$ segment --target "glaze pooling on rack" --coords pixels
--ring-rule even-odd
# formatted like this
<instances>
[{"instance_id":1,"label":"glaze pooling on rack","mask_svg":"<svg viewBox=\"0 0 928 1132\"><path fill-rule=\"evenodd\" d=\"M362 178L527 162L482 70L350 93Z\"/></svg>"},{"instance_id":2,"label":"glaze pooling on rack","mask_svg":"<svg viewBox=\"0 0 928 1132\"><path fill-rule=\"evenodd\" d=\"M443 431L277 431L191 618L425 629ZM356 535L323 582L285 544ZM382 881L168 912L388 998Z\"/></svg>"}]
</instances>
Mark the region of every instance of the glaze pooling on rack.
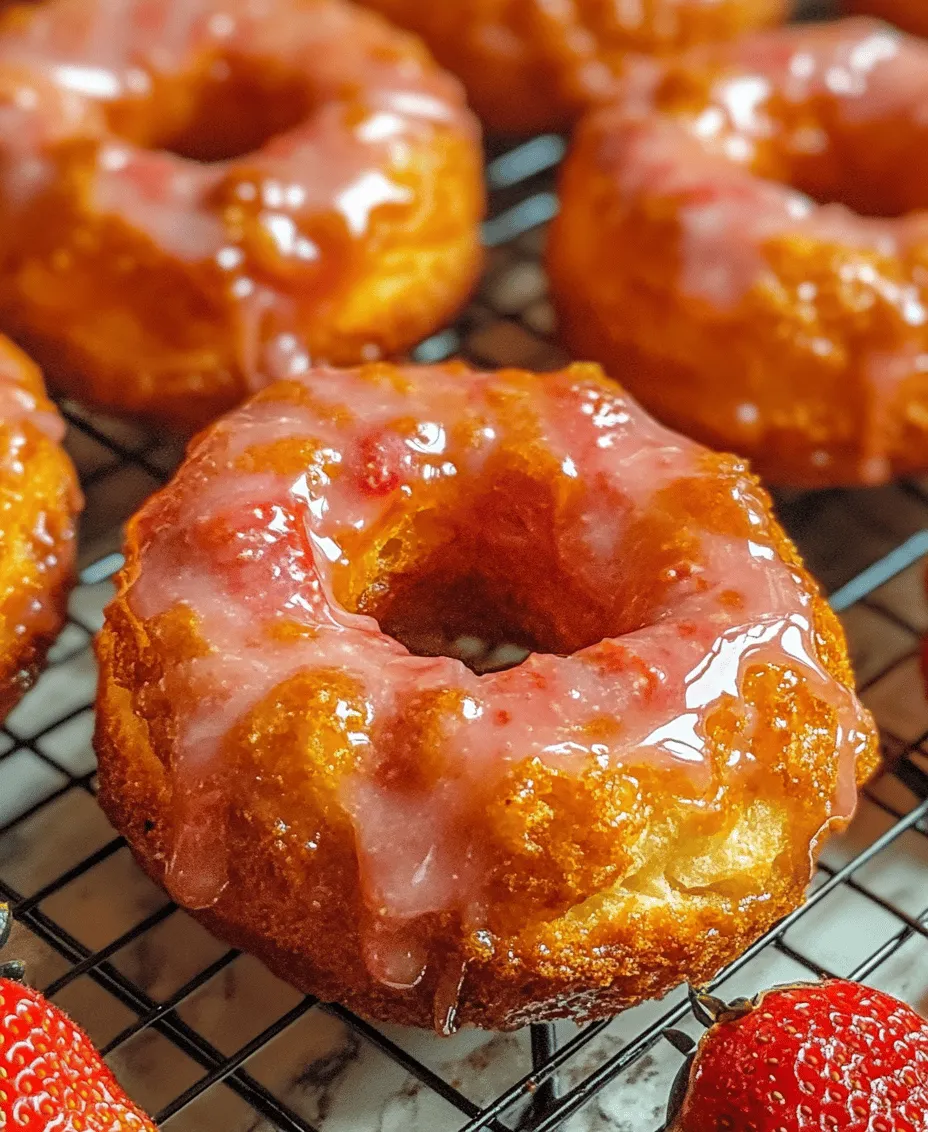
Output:
<instances>
[{"instance_id":1,"label":"glaze pooling on rack","mask_svg":"<svg viewBox=\"0 0 928 1132\"><path fill-rule=\"evenodd\" d=\"M318 369L302 382L277 385L208 431L173 484L144 507L136 524L142 559L128 586L129 607L150 627L188 609L200 644L163 674L165 702L179 705L170 760L177 824L166 883L180 904L209 907L224 891L222 745L265 697L297 673L337 673L342 694L333 708L348 747L339 757L338 798L352 823L367 918L365 953L370 972L390 987L416 986L431 958L417 927L430 914L455 914L479 947L486 913L487 842L481 809L508 773L528 765L568 774L620 766L679 776L696 793L749 782L756 767L748 686L759 671L783 666L821 703L833 739L837 772L825 824L848 817L855 806L855 761L872 740L868 715L822 664L807 580L784 553L757 488L736 461L714 455L658 426L593 367L576 367L544 379L524 374L472 375L462 369L370 367L346 373ZM408 632L405 598L411 598L419 628L444 629L442 601L471 617L480 600L491 603L484 628L502 622L536 642L536 651L514 669L478 675L449 655L414 655L388 631ZM740 740L721 759L709 736L718 711L741 713ZM446 1003L435 1008L446 1021L454 1012Z\"/></svg>"}]
</instances>

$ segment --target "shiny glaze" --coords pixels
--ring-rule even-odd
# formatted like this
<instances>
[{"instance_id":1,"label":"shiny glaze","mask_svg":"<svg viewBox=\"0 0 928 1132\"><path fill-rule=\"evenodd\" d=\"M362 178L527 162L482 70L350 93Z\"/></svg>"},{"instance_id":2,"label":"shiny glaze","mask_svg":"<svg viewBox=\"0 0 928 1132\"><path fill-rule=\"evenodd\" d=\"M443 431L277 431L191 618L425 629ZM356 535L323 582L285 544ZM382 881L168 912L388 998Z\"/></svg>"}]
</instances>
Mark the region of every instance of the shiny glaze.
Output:
<instances>
[{"instance_id":1,"label":"shiny glaze","mask_svg":"<svg viewBox=\"0 0 928 1132\"><path fill-rule=\"evenodd\" d=\"M640 60L629 66L615 102L595 116L578 146L604 185L588 192L608 193L615 239L632 246L639 237L652 263L631 268L652 279L659 270L689 333L715 335L726 324L740 350L724 378L710 342L702 349L694 337L685 363L665 358L665 369L680 364L706 369L689 386L705 383L700 426L691 425L692 406L675 415L673 398L660 405L661 389L635 389L657 414L715 444L749 455L763 475L778 483L881 483L903 470L924 468L920 437L904 438L903 429L918 428L923 416L928 330L928 45L864 17L816 25L799 25L691 50L670 61ZM637 347L647 333L623 325L619 298L614 312L597 316L624 347L629 338ZM584 196L580 172L568 172L573 185L563 212L597 206ZM824 407L834 386L853 391L829 428ZM596 290L596 266L578 267ZM581 335L571 347L597 357ZM780 379L785 370L796 391L787 393ZM770 446L785 448L765 462ZM626 250L633 262L644 252ZM566 246L555 258L570 258Z\"/></svg>"},{"instance_id":2,"label":"shiny glaze","mask_svg":"<svg viewBox=\"0 0 928 1132\"><path fill-rule=\"evenodd\" d=\"M28 686L37 662L63 622L64 591L71 578L75 556L74 519L81 506L81 498L71 464L58 446L65 433L64 422L46 396L39 372L9 340L0 336L0 502L4 515L0 560L0 712L7 711Z\"/></svg>"},{"instance_id":3,"label":"shiny glaze","mask_svg":"<svg viewBox=\"0 0 928 1132\"><path fill-rule=\"evenodd\" d=\"M849 246L905 262L928 238L928 190L918 173L928 147L928 44L899 35L878 22L862 18L808 26L799 25L748 37L737 43L694 49L667 66L642 60L630 68L615 113L634 117L659 111L686 125L698 145L684 145L662 126L634 135L639 140L618 162L626 171L621 187L632 195L651 187L659 195L681 194L683 288L726 307L739 301L763 271L764 245L774 237L793 236ZM927 323L925 281L917 272L915 279L885 280L905 321L920 329ZM860 202L875 211L912 213L898 217L858 215L842 198L884 197ZM759 180L745 178L744 169L763 175ZM834 201L817 207L814 197ZM671 149L682 146L676 162Z\"/></svg>"},{"instance_id":4,"label":"shiny glaze","mask_svg":"<svg viewBox=\"0 0 928 1132\"><path fill-rule=\"evenodd\" d=\"M235 256L234 215L259 210L269 254L264 268L318 273L321 252L313 226L323 214L334 213L349 240L365 235L372 211L383 205L408 203L405 187L378 169L403 163L403 148L441 124L471 130L452 83L436 71L416 65L414 54L400 63L396 41L366 23L358 34L349 8L322 0L185 0L180 5L153 0L53 0L23 18L21 28L8 24L0 37L0 65L23 70L23 85L2 113L7 146L28 148L36 134L51 144L89 129L106 128L100 110L123 127L105 131L96 159L94 197L101 211L117 215L183 260L214 260L227 275L230 288L245 292L245 280L256 286L256 262L243 272L242 254ZM241 57L298 74L312 101L305 118L260 152L203 164L158 148L144 148L166 129L148 103L175 82L190 81L229 58ZM48 102L39 108L28 90L32 82ZM42 171L51 179L56 171L51 160ZM32 192L48 186L37 174ZM137 135L138 145L119 136L123 132Z\"/></svg>"},{"instance_id":5,"label":"shiny glaze","mask_svg":"<svg viewBox=\"0 0 928 1132\"><path fill-rule=\"evenodd\" d=\"M141 558L128 580L128 605L150 628L178 608L192 610L202 647L165 669L162 690L169 704L183 704L169 758L176 826L166 880L177 901L200 909L218 900L228 877L223 845L222 749L228 734L276 687L298 672L337 671L359 692L338 704L358 768L339 783L341 803L353 823L362 890L370 915L365 951L370 972L390 987L415 986L427 960L416 931L419 916L452 912L479 934L484 913L482 845L474 834L474 799L489 795L510 769L528 759L565 771L623 765L682 775L697 790L708 790L714 773L733 783L752 771L752 711L745 709L742 740L723 770L709 765L704 747L706 719L723 703L739 704L746 675L766 666L787 666L834 714L834 745L840 769L826 824L850 815L855 801L855 761L871 739L867 714L822 665L807 578L781 556L782 540L756 484L732 458L718 457L659 426L593 366L578 366L543 378L514 371L480 375L454 366L415 369L372 366L356 371L315 370L295 382L275 386L217 424L196 443L175 482L145 506L135 523ZM523 461L559 502L554 530L498 517L474 536L527 571L523 585L543 588L548 579L533 574L533 548L554 539L553 559L563 571L563 606L597 610L598 621L570 635L571 609L552 638L561 648L535 653L514 669L478 675L452 656L416 656L357 609L378 579L370 549L394 537L397 517L453 516L489 491ZM403 729L413 728L423 702L438 739L430 768L404 767ZM437 545L440 560L453 556L466 531ZM652 577L646 556L653 551L670 555ZM442 982L452 1003L459 969ZM449 1014L443 998L435 1017Z\"/></svg>"},{"instance_id":6,"label":"shiny glaze","mask_svg":"<svg viewBox=\"0 0 928 1132\"><path fill-rule=\"evenodd\" d=\"M38 380L34 379L32 372L24 369L22 355L7 339L0 337L0 424L7 430L11 448L21 448L25 440L25 425L31 425L55 443L62 441L66 431L64 422L44 393Z\"/></svg>"},{"instance_id":7,"label":"shiny glaze","mask_svg":"<svg viewBox=\"0 0 928 1132\"><path fill-rule=\"evenodd\" d=\"M166 366L164 341L186 344L185 353L169 365L189 372L190 389L231 378L252 390L268 378L306 369L309 353L335 361L377 357L396 330L367 325L358 312L362 289L390 255L393 273L404 274L396 255L459 233L464 248L470 222L474 244L480 203L478 131L455 80L438 69L413 39L340 0L54 0L8 13L0 26L0 223L9 255L23 226L40 232L30 246L12 252L13 263L35 254L55 280L81 268L88 254L101 257L93 286L104 291L97 304L125 304L131 312L114 319L114 344L130 318L141 322L139 346L119 345L119 353L134 354L144 376ZM34 317L43 300L15 295L9 312L19 336L43 342L57 332ZM442 197L428 179L453 170L461 176L459 217L452 208L436 221L429 212ZM179 311L165 301L157 324L147 325L152 265L170 272L160 285L178 291ZM410 342L432 328L425 325L403 330ZM461 275L468 276L470 251L461 250ZM62 333L80 339L80 323L71 331L64 315ZM448 301L434 285L436 307ZM90 366L106 373L109 358Z\"/></svg>"}]
</instances>

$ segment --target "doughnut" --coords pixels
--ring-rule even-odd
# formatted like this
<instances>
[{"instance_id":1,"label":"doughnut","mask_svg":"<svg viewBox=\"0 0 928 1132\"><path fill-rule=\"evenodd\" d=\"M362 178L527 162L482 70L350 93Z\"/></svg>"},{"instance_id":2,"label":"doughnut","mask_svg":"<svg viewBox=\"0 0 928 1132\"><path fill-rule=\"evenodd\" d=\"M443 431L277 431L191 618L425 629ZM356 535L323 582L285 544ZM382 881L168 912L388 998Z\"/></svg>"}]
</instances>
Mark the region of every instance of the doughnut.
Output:
<instances>
[{"instance_id":1,"label":"doughnut","mask_svg":"<svg viewBox=\"0 0 928 1132\"><path fill-rule=\"evenodd\" d=\"M750 458L757 472L773 483L803 487L881 483L928 467L928 204L928 46L864 18L762 33L734 45L697 48L669 64L644 60L627 74L623 95L586 121L562 170L560 214L550 238L548 264L563 336L572 351L610 367L657 418L703 442Z\"/></svg>"},{"instance_id":2,"label":"doughnut","mask_svg":"<svg viewBox=\"0 0 928 1132\"><path fill-rule=\"evenodd\" d=\"M713 973L801 901L816 852L827 832L846 823L876 755L872 720L856 699L841 629L770 512L769 500L738 458L710 452L656 424L593 364L542 377L518 370L478 374L459 364L418 368L379 363L344 372L320 368L262 391L200 435L171 483L146 503L128 526L123 570L98 643L101 676L97 735L102 807L150 875L220 937L251 951L299 988L377 1019L449 1030L464 1023L502 1030L540 1019L602 1016Z\"/></svg>"},{"instance_id":3,"label":"doughnut","mask_svg":"<svg viewBox=\"0 0 928 1132\"><path fill-rule=\"evenodd\" d=\"M114 5L106 0L52 0L10 9L0 24L0 324L37 357L56 389L114 413L132 414L179 431L194 431L273 376L286 377L318 360L344 365L404 350L441 324L467 296L478 272L483 191L479 131L456 80L440 71L416 39L342 0L145 0Z\"/></svg>"},{"instance_id":4,"label":"doughnut","mask_svg":"<svg viewBox=\"0 0 928 1132\"><path fill-rule=\"evenodd\" d=\"M74 576L75 527L81 499L72 465L60 445L65 425L46 395L39 368L8 340L0 335L0 511L2 515L0 546L0 719L4 718L25 691L30 687L65 619L67 595Z\"/></svg>"},{"instance_id":5,"label":"doughnut","mask_svg":"<svg viewBox=\"0 0 928 1132\"><path fill-rule=\"evenodd\" d=\"M747 31L781 22L788 12L790 0L637 0L631 4L616 0L453 0L429 4L419 0L361 0L401 26L421 35L441 63L463 80L471 104L490 130L521 134L567 128L590 103L600 100L611 87L630 52L666 54L698 42L733 38Z\"/></svg>"},{"instance_id":6,"label":"doughnut","mask_svg":"<svg viewBox=\"0 0 928 1132\"><path fill-rule=\"evenodd\" d=\"M847 0L847 10L854 13L867 14L887 20L899 28L918 35L928 36L928 8L923 0Z\"/></svg>"}]
</instances>

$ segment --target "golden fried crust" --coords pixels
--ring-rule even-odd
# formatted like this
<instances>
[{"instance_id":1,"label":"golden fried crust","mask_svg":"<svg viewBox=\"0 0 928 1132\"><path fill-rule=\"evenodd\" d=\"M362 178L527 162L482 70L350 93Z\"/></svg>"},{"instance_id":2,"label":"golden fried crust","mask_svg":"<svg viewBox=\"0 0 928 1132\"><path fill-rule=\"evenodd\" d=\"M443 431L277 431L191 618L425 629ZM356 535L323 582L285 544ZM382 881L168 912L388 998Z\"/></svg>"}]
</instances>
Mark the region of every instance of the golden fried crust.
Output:
<instances>
[{"instance_id":1,"label":"golden fried crust","mask_svg":"<svg viewBox=\"0 0 928 1132\"><path fill-rule=\"evenodd\" d=\"M459 999L457 1022L498 1030L563 1016L580 1020L605 1016L666 993L685 980L703 983L802 902L809 877L810 846L822 824L824 799L832 790L833 741L827 730L802 732L802 706L773 692L762 705L769 714L769 744L782 747L781 712L792 711L798 737L780 760L781 796L747 799L718 826L738 827L728 851L744 854L730 883L702 888L697 866L656 882L653 892L615 891L592 899L525 937L516 926L490 956L475 949L469 954L462 988L436 986L443 977L455 984L462 970L454 924L432 924L433 941L448 940L450 970L433 963L415 989L395 991L373 980L362 959L361 928L364 920L351 833L333 818L324 852L308 852L306 842L319 828L320 802L306 787L307 768L294 765L286 723L280 725L275 745L260 747L261 776L253 765L241 771L255 790L228 826L231 882L214 907L191 913L219 937L258 956L277 974L307 993L344 1004L369 1018L424 1027L436 1025L436 998ZM98 646L101 673L96 744L100 765L100 802L115 828L126 837L143 869L158 883L163 883L173 820L171 790L164 766L152 744L150 724L134 708L141 683L156 681L163 659L122 596L111 607ZM851 680L842 631L826 603L818 604L823 656L838 679ZM675 815L674 796L655 789L652 802L663 810L668 853L687 851L669 835ZM281 800L292 789L313 802L282 836L279 815L296 816ZM726 840L717 827L689 846L695 860ZM860 783L869 778L878 763L875 738L857 764ZM610 793L592 783L584 801L589 808L605 807ZM542 841L554 845L567 835L556 823L542 833ZM270 704L265 725L273 729L281 705ZM136 564L131 536L125 577L131 577ZM787 811L791 825L786 840L780 824Z\"/></svg>"},{"instance_id":2,"label":"golden fried crust","mask_svg":"<svg viewBox=\"0 0 928 1132\"><path fill-rule=\"evenodd\" d=\"M879 457L879 481L924 471L928 446L928 373L916 371L894 387L891 402L855 368L856 360L882 340L888 356L903 349L910 332L888 298L864 307L850 277L868 269L878 277L899 277L900 271L890 258L800 236L771 240L765 253L782 286L759 286L722 314L679 288L678 255L680 236L673 204L654 199L620 216L614 205L610 172L597 168L594 140L589 132L578 139L561 177L561 211L549 239L548 266L562 337L575 355L597 359L615 371L660 420L709 446L738 449L767 482L800 488L868 483L868 457ZM814 290L821 304L811 330L821 331L822 352L810 347L810 318L805 301L794 297L801 286ZM740 415L745 404L752 414L749 420Z\"/></svg>"},{"instance_id":3,"label":"golden fried crust","mask_svg":"<svg viewBox=\"0 0 928 1132\"><path fill-rule=\"evenodd\" d=\"M450 686L423 692L417 676L397 733L366 723L360 677L347 667L300 667L252 702L237 681L237 712L222 741L220 762L198 779L193 798L177 785L178 736L197 709L193 687L171 680L188 662L213 659L205 627L188 603L142 615L136 605L139 579L155 560L170 562L171 587L187 567L172 552L158 560L160 535L202 518L201 493L218 473L226 438L237 434L226 419L200 440L178 478L129 523L119 588L98 641L100 676L96 738L102 807L153 879L170 887L180 832L218 796L228 803L223 826L229 878L212 903L192 913L219 936L254 953L302 990L382 1020L442 1028L456 1006L456 1022L503 1030L546 1018L603 1016L666 992L684 980L703 982L802 901L817 847L851 810L846 779L842 808L835 807L840 765L861 783L877 766L876 739L869 716L857 713L855 743L843 748L838 717L853 681L841 627L773 518L767 497L738 462L691 447L698 475L670 480L648 521L630 525L627 555L641 571L628 602L681 570L681 547L695 552L697 526L711 540L759 538L800 594L819 676L809 680L782 654L747 666L738 699L723 695L705 716L709 784L696 785L687 770L633 753L624 764L590 759L569 769L536 757L514 758L476 803L471 836L488 847L488 871L481 881L487 930L463 930L457 912L429 912L417 921L418 940L430 956L423 977L403 990L372 975L369 948L392 942L373 933L356 828L343 792L368 757L351 737L366 727L384 762L373 762L374 787L428 792L448 770L444 724L453 719L459 692ZM344 380L345 406L328 404L325 417L369 437L370 420L351 420L367 391L377 404L435 387L435 406L468 372L377 367L266 391L241 413L267 436L260 413L277 422L276 445L237 450L232 480L257 472L264 490L275 461L286 485L313 456L280 438L289 405L303 422L323 381ZM475 491L463 472L442 484L422 480L399 511L384 503L391 527L375 526L401 579L431 557L423 546ZM601 421L643 414L590 367L576 367L546 379L556 405L598 405ZM510 370L489 387L513 428L543 397L539 379ZM647 674L629 665L620 641L603 641L580 653L620 688ZM507 482L509 533L531 520L535 480ZM350 567L404 593L379 560L374 541L357 548ZM446 430L445 460L457 459L475 443ZM222 555L235 533L210 521L212 554ZM568 492L584 490L553 461L544 474ZM463 531L439 556L453 570L466 542ZM536 724L546 692L528 693L526 716ZM750 745L749 767L733 781L726 768L738 763L745 741ZM597 719L606 740L633 717ZM249 553L239 582L255 590L254 555ZM522 593L540 573L521 555ZM662 432L648 441L666 455L674 439ZM738 593L724 589L719 600L739 603ZM349 444L337 466L355 463ZM291 622L283 631L313 635ZM481 463L495 481L500 467ZM524 666L502 675L519 680Z\"/></svg>"},{"instance_id":4,"label":"golden fried crust","mask_svg":"<svg viewBox=\"0 0 928 1132\"><path fill-rule=\"evenodd\" d=\"M590 116L579 129L561 173L561 207L548 243L548 267L563 338L574 355L596 359L614 371L658 419L704 443L745 456L765 481L799 487L875 484L925 469L928 449L928 285L928 224L923 210L927 164L924 128L915 109L927 88L928 48L921 41L890 35L873 20L847 20L807 29L802 25L760 34L739 44L704 47L630 76L623 98ZM855 46L882 46L885 58L870 71L855 71L873 95L857 98L860 114L845 113L841 94L827 89L830 60L855 58ZM754 81L765 92L744 121L721 110L727 92ZM790 63L803 58L811 76L803 96L788 94ZM703 139L698 126L718 110L718 130Z\"/></svg>"},{"instance_id":5,"label":"golden fried crust","mask_svg":"<svg viewBox=\"0 0 928 1132\"><path fill-rule=\"evenodd\" d=\"M30 419L5 420L0 410L0 507L3 517L0 532L0 717L4 717L31 685L65 619L67 596L73 582L76 517L82 503L73 467L55 439ZM7 340L0 338L0 381L13 383L33 400L37 417L54 431L53 421L60 425L51 403L46 400L39 370Z\"/></svg>"},{"instance_id":6,"label":"golden fried crust","mask_svg":"<svg viewBox=\"0 0 928 1132\"><path fill-rule=\"evenodd\" d=\"M485 208L479 131L456 80L440 71L418 40L339 0L274 0L263 22L240 0L197 0L188 23L169 23L159 57L159 31L134 27L133 4L119 11L124 28L76 34L63 53L77 67L95 67L88 44L130 41L153 96L101 103L55 85L56 71L35 47L49 30L112 19L113 8L96 0L55 0L6 12L0 31L0 102L17 106L14 125L0 141L0 233L0 323L42 363L51 387L79 400L189 434L260 386L314 359L344 365L405 350L446 321L469 295L480 271L479 223ZM18 176L24 149L38 172L28 184ZM206 34L224 20L232 21L234 42Z\"/></svg>"},{"instance_id":7,"label":"golden fried crust","mask_svg":"<svg viewBox=\"0 0 928 1132\"><path fill-rule=\"evenodd\" d=\"M490 129L503 132L526 133L567 128L588 105L606 96L628 52L665 54L695 43L733 38L749 30L774 24L786 18L788 5L782 0L649 0L628 7L610 0L581 0L553 5L539 0L449 0L443 3L423 3L418 0L363 0L396 23L422 36L440 62L464 81L470 103Z\"/></svg>"}]
</instances>

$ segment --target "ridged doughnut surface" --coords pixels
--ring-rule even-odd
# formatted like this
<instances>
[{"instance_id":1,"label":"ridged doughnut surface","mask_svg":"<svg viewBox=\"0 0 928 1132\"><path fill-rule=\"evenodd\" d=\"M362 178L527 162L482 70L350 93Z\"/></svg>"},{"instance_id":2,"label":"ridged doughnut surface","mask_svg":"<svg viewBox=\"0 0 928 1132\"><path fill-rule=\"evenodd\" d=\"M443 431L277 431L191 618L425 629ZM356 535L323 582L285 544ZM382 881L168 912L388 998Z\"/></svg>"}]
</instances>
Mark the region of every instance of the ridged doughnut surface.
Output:
<instances>
[{"instance_id":1,"label":"ridged doughnut surface","mask_svg":"<svg viewBox=\"0 0 928 1132\"><path fill-rule=\"evenodd\" d=\"M747 38L736 44L695 49L668 63L642 61L627 73L621 98L585 123L562 172L562 210L550 239L549 266L564 336L575 354L604 362L661 420L707 443L749 456L758 473L774 482L803 486L877 483L928 467L928 117L928 45L864 18L813 26L800 25Z\"/></svg>"},{"instance_id":2,"label":"ridged doughnut surface","mask_svg":"<svg viewBox=\"0 0 928 1132\"><path fill-rule=\"evenodd\" d=\"M875 766L873 723L855 698L841 630L772 517L764 493L738 460L709 452L655 424L595 366L576 366L554 375L377 365L346 373L321 369L263 392L199 437L173 482L146 504L128 527L125 567L99 643L101 674L98 733L102 804L147 871L218 934L254 952L298 986L377 1018L447 1029L464 1022L502 1029L540 1018L600 1016L711 974L801 900L818 845L854 808L857 783ZM533 652L514 668L479 673L448 654L451 641L460 656L519 643Z\"/></svg>"},{"instance_id":3,"label":"ridged doughnut surface","mask_svg":"<svg viewBox=\"0 0 928 1132\"><path fill-rule=\"evenodd\" d=\"M343 365L407 348L444 321L466 297L477 274L483 194L479 133L456 80L438 69L419 42L343 0L148 0L115 4L101 0L50 0L11 8L0 21L0 323L30 347L59 389L112 411L136 414L188 431L202 425L267 380L306 369L309 357Z\"/></svg>"},{"instance_id":4,"label":"ridged doughnut surface","mask_svg":"<svg viewBox=\"0 0 928 1132\"><path fill-rule=\"evenodd\" d=\"M470 103L491 130L520 133L566 128L588 106L608 93L630 52L666 54L699 42L727 39L784 20L790 4L784 0L600 0L362 0L401 26L421 35L442 64L463 79Z\"/></svg>"},{"instance_id":5,"label":"ridged doughnut surface","mask_svg":"<svg viewBox=\"0 0 928 1132\"><path fill-rule=\"evenodd\" d=\"M35 677L65 618L67 594L73 580L76 518L82 502L73 469L60 445L65 425L45 395L41 376L34 364L5 338L0 337L0 719L4 718Z\"/></svg>"}]
</instances>

